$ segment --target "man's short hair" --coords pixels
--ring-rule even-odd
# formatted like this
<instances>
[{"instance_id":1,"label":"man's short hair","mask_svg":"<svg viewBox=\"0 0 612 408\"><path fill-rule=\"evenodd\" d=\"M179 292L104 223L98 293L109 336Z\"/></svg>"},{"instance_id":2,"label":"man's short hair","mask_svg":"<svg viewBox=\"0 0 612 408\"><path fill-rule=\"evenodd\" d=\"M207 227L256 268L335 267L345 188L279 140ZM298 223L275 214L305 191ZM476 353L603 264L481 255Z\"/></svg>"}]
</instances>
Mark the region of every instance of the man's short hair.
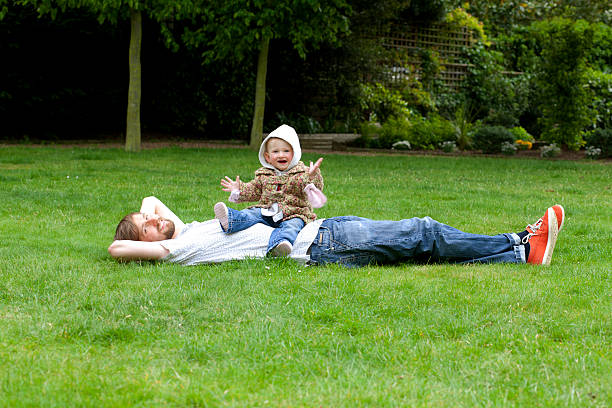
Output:
<instances>
[{"instance_id":1,"label":"man's short hair","mask_svg":"<svg viewBox=\"0 0 612 408\"><path fill-rule=\"evenodd\" d=\"M136 225L133 221L133 216L140 213L134 212L127 215L121 220L117 226L114 239L117 240L128 240L139 241L139 234L138 229Z\"/></svg>"}]
</instances>

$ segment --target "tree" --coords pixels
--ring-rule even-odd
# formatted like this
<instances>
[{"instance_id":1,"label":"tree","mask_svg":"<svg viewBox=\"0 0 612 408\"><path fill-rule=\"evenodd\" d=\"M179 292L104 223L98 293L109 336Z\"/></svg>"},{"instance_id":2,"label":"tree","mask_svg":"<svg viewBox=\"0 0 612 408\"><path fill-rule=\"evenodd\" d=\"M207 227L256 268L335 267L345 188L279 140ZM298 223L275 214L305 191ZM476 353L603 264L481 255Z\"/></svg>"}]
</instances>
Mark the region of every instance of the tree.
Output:
<instances>
[{"instance_id":1,"label":"tree","mask_svg":"<svg viewBox=\"0 0 612 408\"><path fill-rule=\"evenodd\" d=\"M182 17L193 17L193 24L181 35L184 43L190 46L201 48L204 62L232 58L240 61L255 54L258 56L255 104L250 140L250 146L256 148L261 144L263 133L263 117L265 105L265 88L268 54L272 39L288 39L301 57L305 57L309 49L323 42L337 42L340 34L348 31L348 19L351 9L346 0L258 0L247 2L243 0L215 0L209 1L199 0L192 16L182 13Z\"/></svg>"},{"instance_id":2,"label":"tree","mask_svg":"<svg viewBox=\"0 0 612 408\"><path fill-rule=\"evenodd\" d=\"M131 33L129 49L129 81L126 128L126 141L125 147L126 151L136 152L140 150L141 142L140 115L141 91L141 64L140 59L141 53L142 31L142 13L137 10L131 9L130 13Z\"/></svg>"}]
</instances>

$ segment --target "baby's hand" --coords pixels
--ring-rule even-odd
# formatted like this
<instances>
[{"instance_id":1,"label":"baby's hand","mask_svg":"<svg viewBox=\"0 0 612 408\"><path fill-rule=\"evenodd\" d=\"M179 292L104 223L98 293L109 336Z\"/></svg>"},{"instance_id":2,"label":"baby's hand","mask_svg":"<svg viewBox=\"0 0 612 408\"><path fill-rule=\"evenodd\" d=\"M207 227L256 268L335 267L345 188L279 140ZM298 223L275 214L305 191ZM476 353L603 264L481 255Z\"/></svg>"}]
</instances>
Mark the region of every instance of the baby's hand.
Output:
<instances>
[{"instance_id":1,"label":"baby's hand","mask_svg":"<svg viewBox=\"0 0 612 408\"><path fill-rule=\"evenodd\" d=\"M226 175L225 178L220 180L222 181L220 183L223 188L221 190L231 192L236 190L240 190L240 181L239 176L237 176L235 181L230 178Z\"/></svg>"},{"instance_id":2,"label":"baby's hand","mask_svg":"<svg viewBox=\"0 0 612 408\"><path fill-rule=\"evenodd\" d=\"M323 161L323 158L319 158L313 166L312 160L310 163L309 170L309 175L313 175L320 166L322 161Z\"/></svg>"}]
</instances>

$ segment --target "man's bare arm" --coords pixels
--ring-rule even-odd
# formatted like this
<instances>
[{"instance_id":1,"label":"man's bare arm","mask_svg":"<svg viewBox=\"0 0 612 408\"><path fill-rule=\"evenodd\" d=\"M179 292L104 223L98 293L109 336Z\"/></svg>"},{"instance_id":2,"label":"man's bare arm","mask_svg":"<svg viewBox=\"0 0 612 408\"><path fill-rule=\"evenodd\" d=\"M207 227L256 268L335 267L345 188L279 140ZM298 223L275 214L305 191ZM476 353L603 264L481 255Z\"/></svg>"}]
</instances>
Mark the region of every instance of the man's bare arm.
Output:
<instances>
[{"instance_id":1,"label":"man's bare arm","mask_svg":"<svg viewBox=\"0 0 612 408\"><path fill-rule=\"evenodd\" d=\"M116 240L109 246L108 251L113 258L126 261L137 260L158 260L163 258L170 252L158 242L133 241L129 240Z\"/></svg>"}]
</instances>

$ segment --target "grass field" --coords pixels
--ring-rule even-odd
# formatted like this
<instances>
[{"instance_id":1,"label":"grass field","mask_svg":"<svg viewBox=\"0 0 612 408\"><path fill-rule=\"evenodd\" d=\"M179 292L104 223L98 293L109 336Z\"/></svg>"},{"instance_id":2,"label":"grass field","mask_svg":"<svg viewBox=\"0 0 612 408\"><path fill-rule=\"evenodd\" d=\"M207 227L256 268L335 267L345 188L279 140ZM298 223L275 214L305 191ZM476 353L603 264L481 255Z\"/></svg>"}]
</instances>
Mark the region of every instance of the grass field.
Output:
<instances>
[{"instance_id":1,"label":"grass field","mask_svg":"<svg viewBox=\"0 0 612 408\"><path fill-rule=\"evenodd\" d=\"M546 207L560 202L568 215L550 266L516 265L405 265L348 269L336 266L304 267L288 260L270 259L188 267L159 263L117 264L107 253L116 224L125 213L138 210L142 197L155 194L186 222L213 218L212 205L227 198L218 183L224 174L250 181L258 164L255 152L238 149L157 149L132 155L116 149L0 147L0 407L236 406L329 407L608 407L612 406L612 166L601 162L449 157L324 155L323 170L329 203L317 212L319 216L356 215L377 219L396 219L426 215L472 233L518 232L544 214ZM304 162L319 157L307 152Z\"/></svg>"}]
</instances>

